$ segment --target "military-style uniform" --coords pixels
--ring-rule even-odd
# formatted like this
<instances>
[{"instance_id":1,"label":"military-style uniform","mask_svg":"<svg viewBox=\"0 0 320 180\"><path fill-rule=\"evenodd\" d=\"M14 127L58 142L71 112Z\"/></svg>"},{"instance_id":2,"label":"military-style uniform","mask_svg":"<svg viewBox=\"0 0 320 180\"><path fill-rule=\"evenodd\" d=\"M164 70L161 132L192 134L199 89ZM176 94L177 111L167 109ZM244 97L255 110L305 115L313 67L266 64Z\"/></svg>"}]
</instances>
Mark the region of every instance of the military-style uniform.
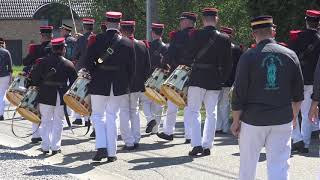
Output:
<instances>
[{"instance_id":1,"label":"military-style uniform","mask_svg":"<svg viewBox=\"0 0 320 180\"><path fill-rule=\"evenodd\" d=\"M30 44L29 47L29 52L26 57L22 60L23 65L25 66L23 70L27 74L29 74L33 66L39 58L45 57L51 54L51 42L49 41L45 41L40 44ZM34 143L36 143L39 141L41 141L41 125L39 128L39 125L34 123L33 122L32 127L33 133L31 141ZM41 26L40 29L40 33L43 34L43 33L48 34L52 34L53 27L51 26Z\"/></svg>"},{"instance_id":2,"label":"military-style uniform","mask_svg":"<svg viewBox=\"0 0 320 180\"><path fill-rule=\"evenodd\" d=\"M188 51L190 55L187 60L193 60L192 70L190 76L188 94L188 106L190 109L189 115L192 122L192 131L191 146L194 148L189 153L189 155L196 155L199 153L204 153L204 155L209 155L214 141L215 133L216 120L218 97L224 82L225 82L229 79L232 66L231 53L231 41L227 35L221 33L213 26L206 26L196 32L189 44ZM200 110L203 102L206 110L206 119L203 133L203 137L201 137L201 125ZM203 16L214 18L217 16L218 10L214 8L205 8L203 11ZM198 55L204 47L208 46L210 38L213 42L207 49L202 56Z\"/></svg>"},{"instance_id":3,"label":"military-style uniform","mask_svg":"<svg viewBox=\"0 0 320 180\"><path fill-rule=\"evenodd\" d=\"M216 132L219 133L225 133L229 132L230 125L229 120L229 116L231 108L230 107L230 102L229 93L234 81L237 64L241 55L243 53L241 47L233 43L231 44L232 60L232 68L230 76L228 80L224 84L219 95L218 101L217 114ZM228 36L232 36L233 32L233 29L225 27L221 27L220 30L223 33L227 34Z\"/></svg>"},{"instance_id":4,"label":"military-style uniform","mask_svg":"<svg viewBox=\"0 0 320 180\"><path fill-rule=\"evenodd\" d=\"M267 168L268 179L289 179L289 162L291 151L291 138L293 114L292 106L292 102L299 102L303 100L303 79L297 55L289 49L277 44L270 35L269 39L260 40L256 47L249 50L242 55L238 64L232 97L232 111L241 112L240 120L241 124L239 139L240 153L240 180L251 180L255 179L255 173L261 149L266 147L268 170ZM251 21L252 30L256 30L260 28L272 28L273 21L271 16L258 16Z\"/></svg>"},{"instance_id":5,"label":"military-style uniform","mask_svg":"<svg viewBox=\"0 0 320 180\"><path fill-rule=\"evenodd\" d=\"M308 113L311 105L312 99L310 98L313 92L313 88L314 74L320 52L320 33L315 29L307 29L297 34L296 40L291 41L289 44L289 48L296 52L299 58L304 79L304 100L301 105L301 114L302 118L301 129L301 136L298 131L300 129L294 130L294 143L302 143L300 138L302 136L304 147L303 151L307 153L310 143L311 139L311 135L313 128L313 124L309 121L308 117ZM307 10L306 15L306 21L319 22L320 18L320 12L311 10Z\"/></svg>"},{"instance_id":6,"label":"military-style uniform","mask_svg":"<svg viewBox=\"0 0 320 180\"><path fill-rule=\"evenodd\" d=\"M164 29L164 24L162 24L152 23L152 29L153 33L156 33L160 38L158 39L154 39L154 40L150 42L150 48L149 48L151 63L151 69L149 77L153 73L156 68L161 68L165 69L168 67L165 67L162 61L162 59L166 54L168 50L168 46L162 41L161 37ZM162 106L154 102L147 97L145 95L143 98L143 109L147 122L146 133L158 133L159 128L161 121L162 110Z\"/></svg>"},{"instance_id":7,"label":"military-style uniform","mask_svg":"<svg viewBox=\"0 0 320 180\"><path fill-rule=\"evenodd\" d=\"M60 151L64 116L64 112L63 105L64 105L63 96L68 89L67 82L73 83L77 77L77 74L71 61L68 60L63 57L62 54L54 53L44 58L33 68L31 75L31 85L39 87L39 94L38 99L40 112L41 116L42 136L42 142L41 147L44 153L48 153L50 149L54 154ZM64 38L58 38L52 40L52 46L64 46L65 42Z\"/></svg>"},{"instance_id":8,"label":"military-style uniform","mask_svg":"<svg viewBox=\"0 0 320 180\"><path fill-rule=\"evenodd\" d=\"M79 37L75 43L73 50L72 60L75 64L76 71L79 71L83 66L85 60L86 62L86 59L84 59L86 51L87 51L87 44L88 40L91 35L94 35L92 31L89 31L85 33L84 32L83 36ZM82 122L81 115L73 111L71 115L75 118L75 122L74 120L73 124L78 125L82 125ZM92 28L93 28L95 21L94 19L90 18L83 18L82 20L83 26L92 26ZM87 123L88 121L87 117L86 116L84 119Z\"/></svg>"},{"instance_id":9,"label":"military-style uniform","mask_svg":"<svg viewBox=\"0 0 320 180\"><path fill-rule=\"evenodd\" d=\"M77 40L73 37L71 35L72 27L66 24L64 24L59 28L66 31L64 32L69 32L67 33L69 34L65 33L65 35L64 36L66 44L67 44L65 58L71 60L73 56L73 52L74 48L75 45Z\"/></svg>"},{"instance_id":10,"label":"military-style uniform","mask_svg":"<svg viewBox=\"0 0 320 180\"><path fill-rule=\"evenodd\" d=\"M120 131L122 139L125 143L124 149L132 150L133 148L137 148L141 137L140 130L139 102L142 99L145 88L144 84L148 77L150 69L150 61L149 52L146 45L143 41L139 41L134 38L133 34L130 35L128 34L130 40L133 47L134 57L134 65L132 70L133 74L130 84L130 92L127 101L127 105L124 107L120 107L120 111L119 115L120 121ZM128 29L133 32L135 25L135 21L123 21L119 24L121 24L121 31L124 31L124 34L127 34L126 30Z\"/></svg>"},{"instance_id":11,"label":"military-style uniform","mask_svg":"<svg viewBox=\"0 0 320 180\"><path fill-rule=\"evenodd\" d=\"M180 65L186 65L190 66L191 62L186 61L185 57L188 52L185 47L190 43L190 38L195 31L195 27L187 27L182 30L170 33L170 43L167 56L165 56L164 60L164 64L169 64L171 73ZM167 109L166 118L163 123L163 133L156 134L161 138L168 140L173 140L173 133L174 133L178 108L174 103L169 100L167 102ZM187 142L189 142L191 138L191 127L189 118L188 113L188 106L186 106L184 110L184 119L185 137ZM181 14L180 20L187 19L191 20L195 22L197 17L196 13L185 12Z\"/></svg>"},{"instance_id":12,"label":"military-style uniform","mask_svg":"<svg viewBox=\"0 0 320 180\"><path fill-rule=\"evenodd\" d=\"M91 119L94 123L96 135L96 143L97 153L93 160L96 161L100 161L104 158L106 158L106 149L108 152L108 161L116 161L117 139L117 133L116 120L119 110L127 104L128 95L130 91L129 86L133 76L134 56L132 41L119 35L120 33L118 29L109 29L105 32L91 37L88 42L88 49L85 58L84 66L90 73L92 77L92 81L89 85L89 94L91 94L91 98L92 110ZM122 14L118 12L106 12L107 22L121 23L120 21Z\"/></svg>"}]
</instances>

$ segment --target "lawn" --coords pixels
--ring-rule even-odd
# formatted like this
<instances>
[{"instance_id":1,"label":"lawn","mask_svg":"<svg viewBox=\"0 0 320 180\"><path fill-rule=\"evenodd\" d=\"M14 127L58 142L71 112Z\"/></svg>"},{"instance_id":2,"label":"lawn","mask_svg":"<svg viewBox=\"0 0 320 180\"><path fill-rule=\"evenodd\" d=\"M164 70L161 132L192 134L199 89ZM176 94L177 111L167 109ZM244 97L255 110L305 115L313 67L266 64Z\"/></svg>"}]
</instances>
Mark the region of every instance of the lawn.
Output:
<instances>
[{"instance_id":1,"label":"lawn","mask_svg":"<svg viewBox=\"0 0 320 180\"><path fill-rule=\"evenodd\" d=\"M13 75L14 77L20 73L18 72L21 72L23 68L23 66L13 66Z\"/></svg>"}]
</instances>

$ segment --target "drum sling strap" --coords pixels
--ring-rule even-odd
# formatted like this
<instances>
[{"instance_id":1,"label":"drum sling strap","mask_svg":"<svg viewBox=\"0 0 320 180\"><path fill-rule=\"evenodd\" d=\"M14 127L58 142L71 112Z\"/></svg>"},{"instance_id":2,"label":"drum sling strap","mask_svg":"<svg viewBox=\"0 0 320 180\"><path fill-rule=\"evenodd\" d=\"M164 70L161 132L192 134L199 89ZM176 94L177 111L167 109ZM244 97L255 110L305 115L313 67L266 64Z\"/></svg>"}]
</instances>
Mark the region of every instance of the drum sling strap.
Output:
<instances>
[{"instance_id":1,"label":"drum sling strap","mask_svg":"<svg viewBox=\"0 0 320 180\"><path fill-rule=\"evenodd\" d=\"M320 34L318 33L316 33L316 38L312 43L307 46L307 47L303 52L299 53L299 55L298 56L301 61L301 63L305 63L304 62L302 59L307 55L314 51L320 44Z\"/></svg>"},{"instance_id":2,"label":"drum sling strap","mask_svg":"<svg viewBox=\"0 0 320 180\"><path fill-rule=\"evenodd\" d=\"M98 64L102 64L105 61L112 55L113 55L116 49L120 43L120 42L122 38L122 36L117 33L115 33L111 41L111 45L107 48L106 49L106 50L102 56L102 57L98 59Z\"/></svg>"}]
</instances>

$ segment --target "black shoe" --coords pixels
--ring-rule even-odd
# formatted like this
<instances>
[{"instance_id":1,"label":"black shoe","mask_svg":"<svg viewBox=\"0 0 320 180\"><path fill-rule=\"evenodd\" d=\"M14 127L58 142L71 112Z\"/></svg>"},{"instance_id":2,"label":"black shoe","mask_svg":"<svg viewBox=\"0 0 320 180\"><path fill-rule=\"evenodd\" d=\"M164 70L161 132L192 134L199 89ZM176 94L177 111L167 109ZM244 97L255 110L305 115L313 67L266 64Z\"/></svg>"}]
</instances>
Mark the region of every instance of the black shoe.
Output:
<instances>
[{"instance_id":1,"label":"black shoe","mask_svg":"<svg viewBox=\"0 0 320 180\"><path fill-rule=\"evenodd\" d=\"M44 155L48 154L50 152L48 151L41 150Z\"/></svg>"},{"instance_id":2,"label":"black shoe","mask_svg":"<svg viewBox=\"0 0 320 180\"><path fill-rule=\"evenodd\" d=\"M186 139L184 143L185 144L190 144L191 143L191 139Z\"/></svg>"},{"instance_id":3,"label":"black shoe","mask_svg":"<svg viewBox=\"0 0 320 180\"><path fill-rule=\"evenodd\" d=\"M146 131L144 132L149 133L151 133L153 129L156 125L157 124L156 120L152 120L147 124Z\"/></svg>"},{"instance_id":4,"label":"black shoe","mask_svg":"<svg viewBox=\"0 0 320 180\"><path fill-rule=\"evenodd\" d=\"M203 156L209 156L211 153L209 148L207 148L203 150L202 155Z\"/></svg>"},{"instance_id":5,"label":"black shoe","mask_svg":"<svg viewBox=\"0 0 320 180\"><path fill-rule=\"evenodd\" d=\"M223 134L223 131L221 130L216 130L215 133L218 134Z\"/></svg>"},{"instance_id":6,"label":"black shoe","mask_svg":"<svg viewBox=\"0 0 320 180\"><path fill-rule=\"evenodd\" d=\"M131 151L135 149L135 146L130 146L124 145L126 146L123 146L122 150L127 151Z\"/></svg>"},{"instance_id":7,"label":"black shoe","mask_svg":"<svg viewBox=\"0 0 320 180\"><path fill-rule=\"evenodd\" d=\"M89 121L85 121L85 125L86 127L89 126L89 123L91 127L91 122Z\"/></svg>"},{"instance_id":8,"label":"black shoe","mask_svg":"<svg viewBox=\"0 0 320 180\"><path fill-rule=\"evenodd\" d=\"M2 114L0 117L0 121L3 121L4 120L4 116Z\"/></svg>"},{"instance_id":9,"label":"black shoe","mask_svg":"<svg viewBox=\"0 0 320 180\"><path fill-rule=\"evenodd\" d=\"M82 119L77 119L71 123L74 125L82 125Z\"/></svg>"},{"instance_id":10,"label":"black shoe","mask_svg":"<svg viewBox=\"0 0 320 180\"><path fill-rule=\"evenodd\" d=\"M298 141L300 142L293 143L291 148L291 152L299 151L297 152L299 152L303 150L304 149L304 145L305 145L303 141Z\"/></svg>"},{"instance_id":11,"label":"black shoe","mask_svg":"<svg viewBox=\"0 0 320 180\"><path fill-rule=\"evenodd\" d=\"M95 138L96 136L95 131L94 129L90 135L90 138Z\"/></svg>"},{"instance_id":12,"label":"black shoe","mask_svg":"<svg viewBox=\"0 0 320 180\"><path fill-rule=\"evenodd\" d=\"M113 162L117 160L117 157L115 155L114 157L110 157L106 158L109 160L106 162Z\"/></svg>"},{"instance_id":13,"label":"black shoe","mask_svg":"<svg viewBox=\"0 0 320 180\"><path fill-rule=\"evenodd\" d=\"M55 154L61 153L61 149L57 150L52 150L52 155L57 155Z\"/></svg>"},{"instance_id":14,"label":"black shoe","mask_svg":"<svg viewBox=\"0 0 320 180\"><path fill-rule=\"evenodd\" d=\"M298 152L304 154L305 153L309 153L309 148L301 148L303 149L299 149Z\"/></svg>"},{"instance_id":15,"label":"black shoe","mask_svg":"<svg viewBox=\"0 0 320 180\"><path fill-rule=\"evenodd\" d=\"M203 153L203 149L202 146L198 146L194 147L190 152L189 150L189 156L196 156Z\"/></svg>"},{"instance_id":16,"label":"black shoe","mask_svg":"<svg viewBox=\"0 0 320 180\"><path fill-rule=\"evenodd\" d=\"M139 143L134 143L134 147L135 149L139 148L140 144L139 146Z\"/></svg>"},{"instance_id":17,"label":"black shoe","mask_svg":"<svg viewBox=\"0 0 320 180\"><path fill-rule=\"evenodd\" d=\"M105 148L98 148L98 149L95 156L93 157L92 161L96 162L100 162L103 158L107 158L107 149Z\"/></svg>"},{"instance_id":18,"label":"black shoe","mask_svg":"<svg viewBox=\"0 0 320 180\"><path fill-rule=\"evenodd\" d=\"M163 133L157 133L157 136L162 139L169 140L167 141L172 141L173 139L173 135L168 135L162 132Z\"/></svg>"},{"instance_id":19,"label":"black shoe","mask_svg":"<svg viewBox=\"0 0 320 180\"><path fill-rule=\"evenodd\" d=\"M31 143L34 144L38 143L42 141L42 138L40 137L38 138L31 138Z\"/></svg>"}]
</instances>

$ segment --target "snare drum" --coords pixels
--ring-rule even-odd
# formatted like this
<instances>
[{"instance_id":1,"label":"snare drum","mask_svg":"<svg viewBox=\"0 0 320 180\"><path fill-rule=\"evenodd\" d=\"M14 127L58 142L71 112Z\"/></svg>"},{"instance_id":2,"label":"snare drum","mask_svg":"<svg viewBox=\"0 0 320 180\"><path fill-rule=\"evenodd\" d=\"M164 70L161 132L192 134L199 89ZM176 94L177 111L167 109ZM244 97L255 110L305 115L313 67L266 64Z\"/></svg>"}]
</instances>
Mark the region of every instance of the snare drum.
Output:
<instances>
[{"instance_id":1,"label":"snare drum","mask_svg":"<svg viewBox=\"0 0 320 180\"><path fill-rule=\"evenodd\" d=\"M91 113L91 105L90 96L86 93L88 93L88 84L90 83L91 79L89 73L81 72L76 80L71 87L66 93L63 98L66 105L70 107L72 110L81 115L85 116L89 116Z\"/></svg>"},{"instance_id":2,"label":"snare drum","mask_svg":"<svg viewBox=\"0 0 320 180\"><path fill-rule=\"evenodd\" d=\"M191 68L187 66L183 65L179 65L173 72L166 81L165 81L161 87L161 92L171 101L176 105L179 107L183 107L186 106L187 102L187 89L188 91L187 83L189 79L189 76L191 72Z\"/></svg>"},{"instance_id":3,"label":"snare drum","mask_svg":"<svg viewBox=\"0 0 320 180\"><path fill-rule=\"evenodd\" d=\"M12 105L17 106L19 105L25 94L27 90L26 85L27 87L27 79L26 77L22 75L18 75L11 84L8 89L6 93L6 97L7 99Z\"/></svg>"},{"instance_id":4,"label":"snare drum","mask_svg":"<svg viewBox=\"0 0 320 180\"><path fill-rule=\"evenodd\" d=\"M149 98L155 102L160 105L162 105L166 104L166 99L164 95L160 92L161 85L164 83L167 76L166 72L162 69L158 68L156 68L154 72L152 74L150 78L146 81L145 86L146 92L145 90L145 95Z\"/></svg>"},{"instance_id":5,"label":"snare drum","mask_svg":"<svg viewBox=\"0 0 320 180\"><path fill-rule=\"evenodd\" d=\"M17 111L21 116L30 121L34 123L38 123L39 124L41 122L40 113L38 106L37 98L39 93L39 92L37 88L38 87L33 86L29 87L24 97L21 101L17 109Z\"/></svg>"}]
</instances>

